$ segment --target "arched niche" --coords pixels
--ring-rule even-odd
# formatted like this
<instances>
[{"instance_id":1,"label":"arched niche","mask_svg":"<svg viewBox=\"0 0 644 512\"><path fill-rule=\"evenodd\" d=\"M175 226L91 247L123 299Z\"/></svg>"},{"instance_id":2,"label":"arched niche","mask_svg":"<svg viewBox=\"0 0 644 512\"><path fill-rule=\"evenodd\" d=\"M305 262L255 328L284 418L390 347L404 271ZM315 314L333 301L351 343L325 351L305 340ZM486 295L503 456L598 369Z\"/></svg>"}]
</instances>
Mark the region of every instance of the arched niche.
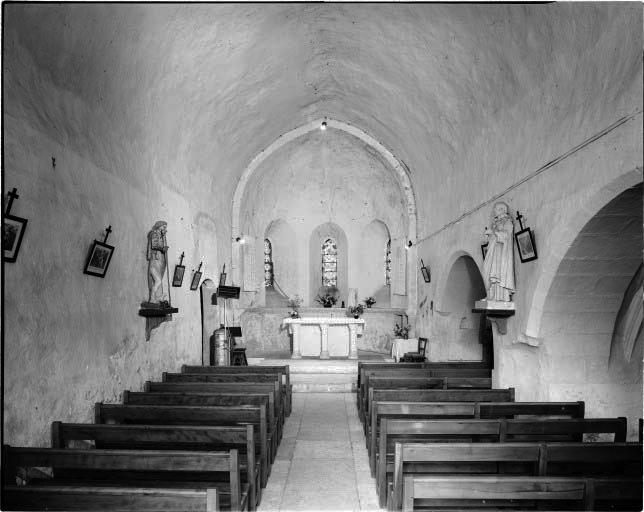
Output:
<instances>
[{"instance_id":1,"label":"arched niche","mask_svg":"<svg viewBox=\"0 0 644 512\"><path fill-rule=\"evenodd\" d=\"M382 220L374 220L364 227L358 249L360 265L357 269L357 286L359 294L359 301L369 296L375 296L377 307L389 307L391 303L391 286L386 281L385 267L388 241L391 249L391 235L387 226Z\"/></svg>"},{"instance_id":2,"label":"arched niche","mask_svg":"<svg viewBox=\"0 0 644 512\"><path fill-rule=\"evenodd\" d=\"M585 400L587 415L627 416L633 437L637 418L641 416L642 394L641 382L642 368L641 343L637 348L638 353L628 360L623 355L610 361L611 343L615 341L614 332L620 309L624 303L624 297L642 261L642 183L619 193L586 222L572 242L561 260L545 298L539 334L543 340L541 353L541 385L546 391L545 398L552 400ZM641 308L641 293L638 299Z\"/></svg>"},{"instance_id":3,"label":"arched niche","mask_svg":"<svg viewBox=\"0 0 644 512\"><path fill-rule=\"evenodd\" d=\"M487 360L491 351L491 347L483 347L482 338L485 332L489 332L485 319L480 314L471 312L475 301L484 298L486 293L483 279L476 263L472 257L466 254L462 254L456 258L449 271L444 285L435 318L435 333L438 343L434 350L439 353L432 352L432 357L442 360L465 361L476 361Z\"/></svg>"},{"instance_id":4,"label":"arched niche","mask_svg":"<svg viewBox=\"0 0 644 512\"><path fill-rule=\"evenodd\" d=\"M282 219L276 219L269 223L265 231L262 241L262 248L265 239L269 239L272 249L273 270L274 282L272 290L264 288L266 307L284 307L286 299L297 294L301 295L299 289L298 266L300 255L295 231L289 223ZM260 265L263 277L263 258Z\"/></svg>"},{"instance_id":5,"label":"arched niche","mask_svg":"<svg viewBox=\"0 0 644 512\"><path fill-rule=\"evenodd\" d=\"M309 297L310 305L314 307L320 307L315 299L322 284L322 245L329 238L334 239L337 244L337 287L340 292L339 302L343 300L346 301L348 294L348 247L347 238L343 229L335 223L329 222L318 226L312 231L310 239L309 250L310 255L309 262L309 270L310 290Z\"/></svg>"}]
</instances>

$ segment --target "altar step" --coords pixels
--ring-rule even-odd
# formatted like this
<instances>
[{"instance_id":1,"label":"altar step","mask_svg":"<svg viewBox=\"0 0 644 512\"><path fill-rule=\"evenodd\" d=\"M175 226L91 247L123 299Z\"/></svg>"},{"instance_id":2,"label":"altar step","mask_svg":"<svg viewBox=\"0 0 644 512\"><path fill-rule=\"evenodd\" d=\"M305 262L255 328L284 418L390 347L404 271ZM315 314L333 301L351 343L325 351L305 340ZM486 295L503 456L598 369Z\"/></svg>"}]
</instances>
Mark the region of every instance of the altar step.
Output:
<instances>
[{"instance_id":1,"label":"altar step","mask_svg":"<svg viewBox=\"0 0 644 512\"><path fill-rule=\"evenodd\" d=\"M270 359L250 358L249 365L289 365L290 373L290 380L293 392L298 393L308 392L313 393L351 393L356 391L358 360L336 359L325 360L315 359Z\"/></svg>"}]
</instances>

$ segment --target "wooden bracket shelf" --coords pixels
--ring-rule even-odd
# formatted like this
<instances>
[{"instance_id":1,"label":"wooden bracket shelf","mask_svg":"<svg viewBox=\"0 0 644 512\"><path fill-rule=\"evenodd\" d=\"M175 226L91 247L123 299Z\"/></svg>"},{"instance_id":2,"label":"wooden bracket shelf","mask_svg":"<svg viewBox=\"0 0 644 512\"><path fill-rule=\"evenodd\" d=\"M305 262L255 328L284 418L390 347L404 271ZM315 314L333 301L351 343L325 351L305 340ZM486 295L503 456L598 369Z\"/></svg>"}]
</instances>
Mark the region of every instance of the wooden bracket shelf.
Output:
<instances>
[{"instance_id":1,"label":"wooden bracket shelf","mask_svg":"<svg viewBox=\"0 0 644 512\"><path fill-rule=\"evenodd\" d=\"M145 317L161 317L173 314L178 312L178 308L174 308L170 307L171 308L141 308L139 311L139 315Z\"/></svg>"}]
</instances>

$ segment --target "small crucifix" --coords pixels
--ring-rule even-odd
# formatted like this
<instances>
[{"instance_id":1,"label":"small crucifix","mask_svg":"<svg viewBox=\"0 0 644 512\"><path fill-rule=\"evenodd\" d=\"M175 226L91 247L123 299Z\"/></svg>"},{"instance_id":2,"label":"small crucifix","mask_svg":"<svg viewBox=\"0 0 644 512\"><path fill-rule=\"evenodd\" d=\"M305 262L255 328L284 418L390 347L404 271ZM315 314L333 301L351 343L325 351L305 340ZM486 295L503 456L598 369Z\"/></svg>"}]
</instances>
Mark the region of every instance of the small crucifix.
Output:
<instances>
[{"instance_id":1,"label":"small crucifix","mask_svg":"<svg viewBox=\"0 0 644 512\"><path fill-rule=\"evenodd\" d=\"M112 231L111 225L109 225L107 229L106 227L106 232L105 237L103 243L106 243L109 235Z\"/></svg>"},{"instance_id":2,"label":"small crucifix","mask_svg":"<svg viewBox=\"0 0 644 512\"><path fill-rule=\"evenodd\" d=\"M521 215L519 211L517 211L517 214L516 219L519 221L520 227L521 230L525 229L523 228L522 219L525 217Z\"/></svg>"},{"instance_id":3,"label":"small crucifix","mask_svg":"<svg viewBox=\"0 0 644 512\"><path fill-rule=\"evenodd\" d=\"M16 199L20 197L17 193L17 189L14 187L8 194L9 199L5 215L9 215L14 199Z\"/></svg>"}]
</instances>

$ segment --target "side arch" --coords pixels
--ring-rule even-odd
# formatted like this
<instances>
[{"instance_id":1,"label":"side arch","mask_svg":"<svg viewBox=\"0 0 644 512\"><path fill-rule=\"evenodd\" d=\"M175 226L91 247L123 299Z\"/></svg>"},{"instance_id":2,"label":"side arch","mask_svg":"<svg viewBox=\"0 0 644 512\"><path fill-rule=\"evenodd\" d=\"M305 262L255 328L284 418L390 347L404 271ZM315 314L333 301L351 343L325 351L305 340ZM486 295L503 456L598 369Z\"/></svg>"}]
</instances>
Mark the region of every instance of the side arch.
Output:
<instances>
[{"instance_id":1,"label":"side arch","mask_svg":"<svg viewBox=\"0 0 644 512\"><path fill-rule=\"evenodd\" d=\"M566 252L582 229L603 207L626 190L642 182L642 168L636 168L623 174L601 189L590 198L586 202L579 210L577 214L554 228L547 242L548 246L552 248L542 259L539 275L528 309L528 315L526 323L525 334L529 337L537 339L541 337L541 326L544 313L544 307L549 291L557 273L560 264L565 256Z\"/></svg>"}]
</instances>

